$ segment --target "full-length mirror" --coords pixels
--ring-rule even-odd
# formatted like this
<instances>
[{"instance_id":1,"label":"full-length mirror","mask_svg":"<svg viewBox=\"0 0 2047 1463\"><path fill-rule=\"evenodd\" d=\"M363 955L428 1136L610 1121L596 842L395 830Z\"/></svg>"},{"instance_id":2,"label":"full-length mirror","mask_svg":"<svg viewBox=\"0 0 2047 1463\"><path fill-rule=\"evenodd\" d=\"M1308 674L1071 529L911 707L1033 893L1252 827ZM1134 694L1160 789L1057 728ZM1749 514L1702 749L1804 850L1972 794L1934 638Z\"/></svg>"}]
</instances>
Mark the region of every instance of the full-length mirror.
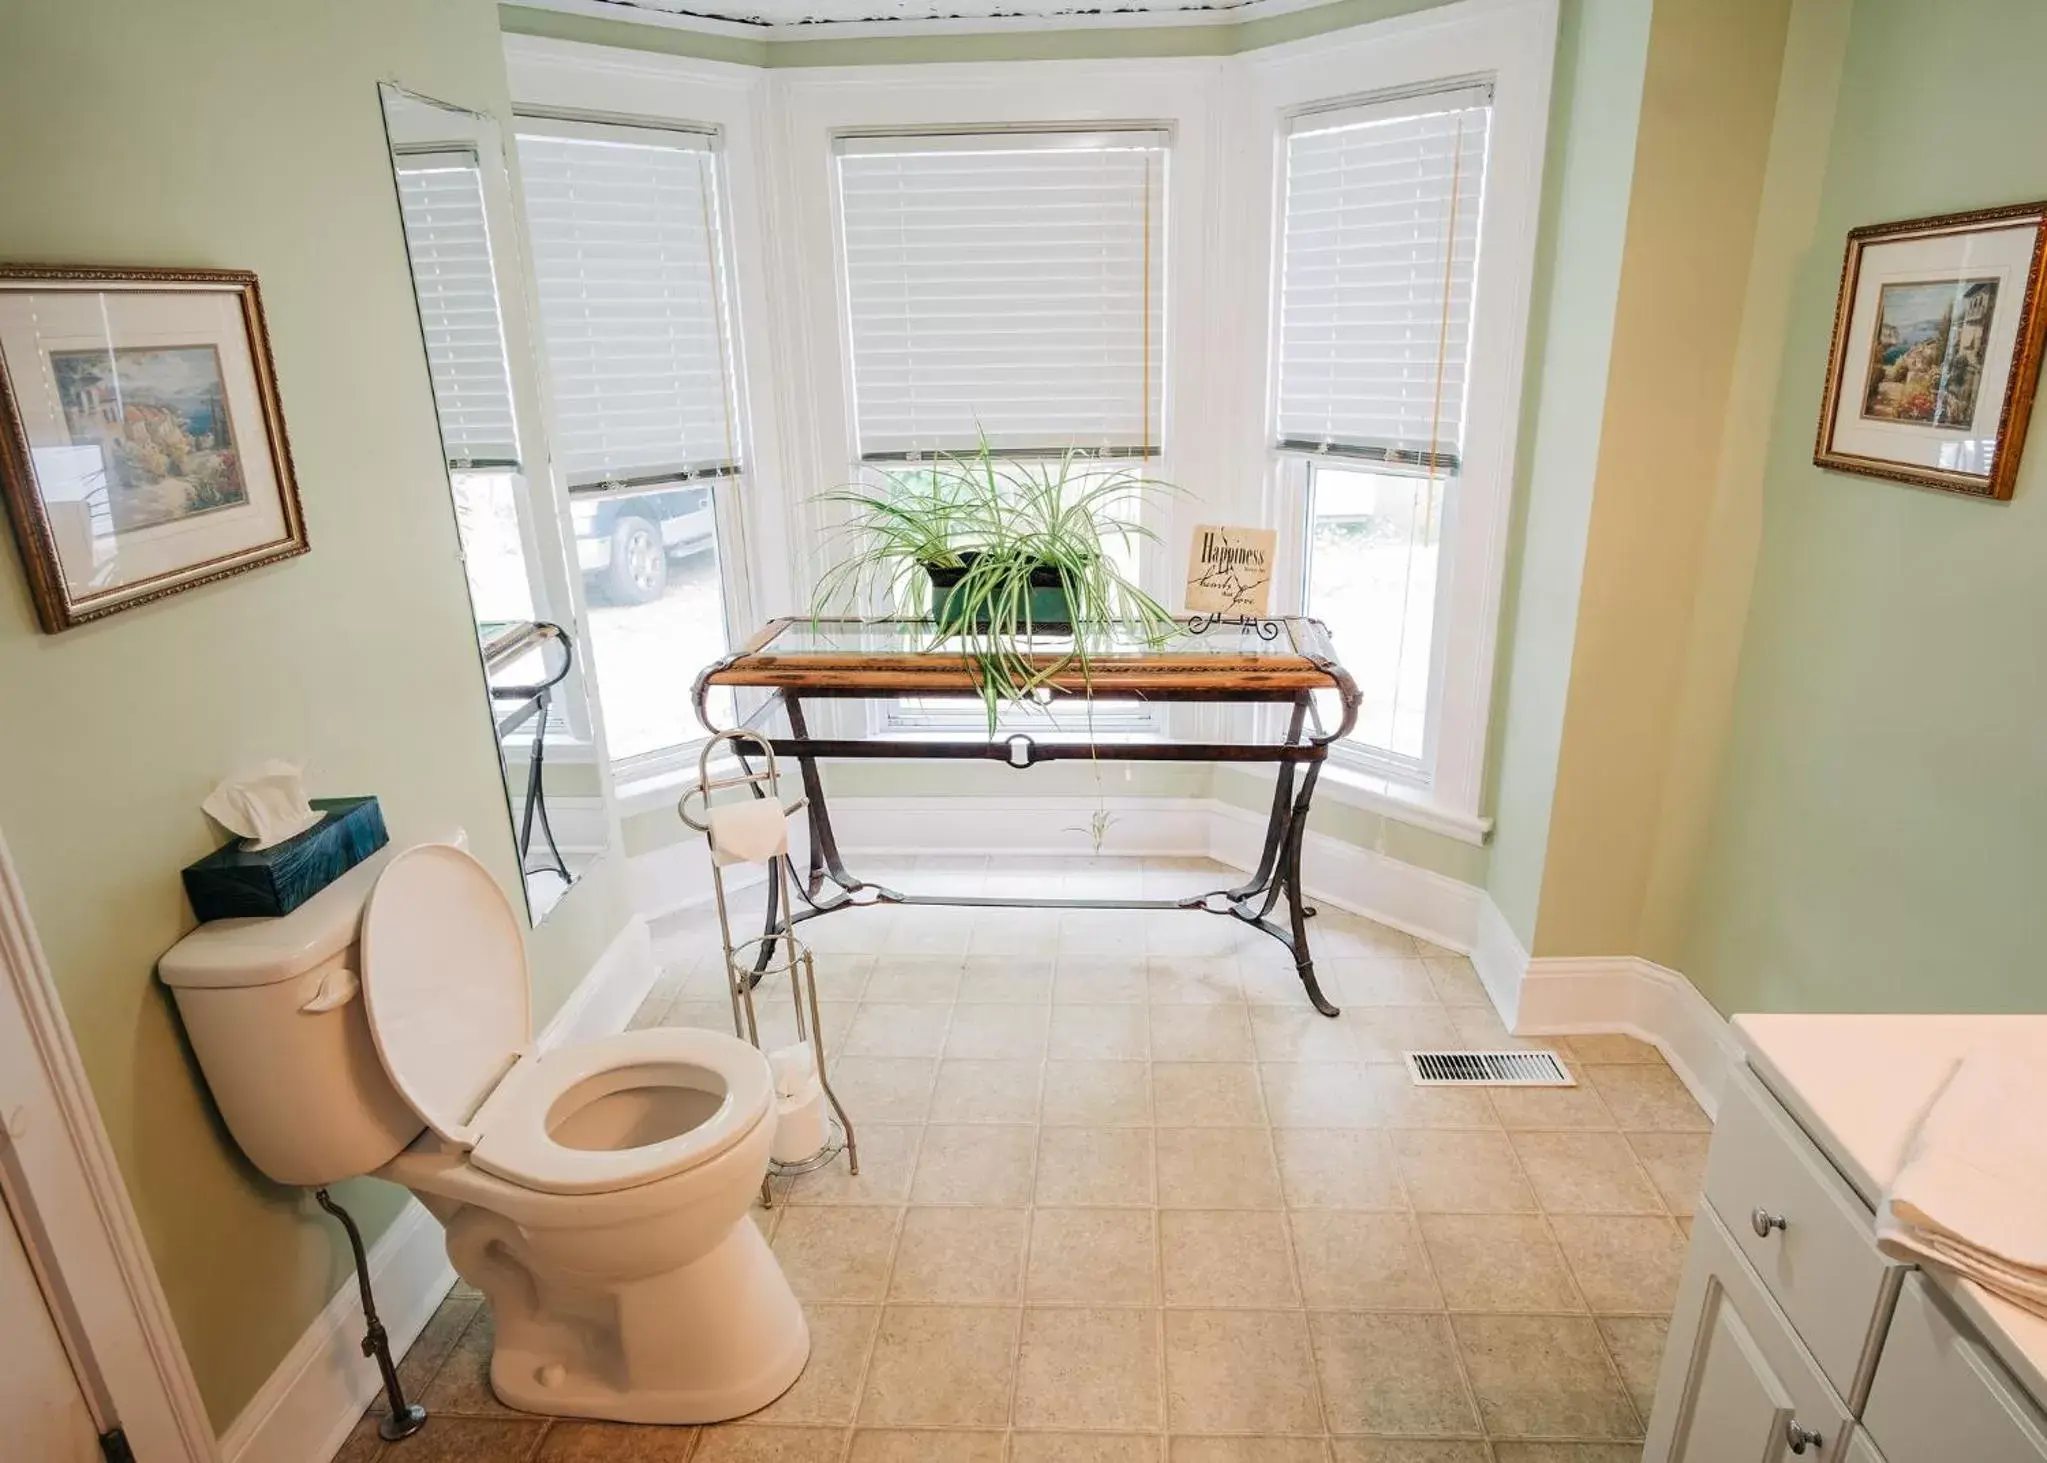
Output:
<instances>
[{"instance_id":1,"label":"full-length mirror","mask_svg":"<svg viewBox=\"0 0 2047 1463\"><path fill-rule=\"evenodd\" d=\"M550 490L518 257L510 184L495 120L385 84L380 90L402 222L487 691L487 714L496 740L530 917L539 924L603 848L608 826L570 578L571 544Z\"/></svg>"}]
</instances>

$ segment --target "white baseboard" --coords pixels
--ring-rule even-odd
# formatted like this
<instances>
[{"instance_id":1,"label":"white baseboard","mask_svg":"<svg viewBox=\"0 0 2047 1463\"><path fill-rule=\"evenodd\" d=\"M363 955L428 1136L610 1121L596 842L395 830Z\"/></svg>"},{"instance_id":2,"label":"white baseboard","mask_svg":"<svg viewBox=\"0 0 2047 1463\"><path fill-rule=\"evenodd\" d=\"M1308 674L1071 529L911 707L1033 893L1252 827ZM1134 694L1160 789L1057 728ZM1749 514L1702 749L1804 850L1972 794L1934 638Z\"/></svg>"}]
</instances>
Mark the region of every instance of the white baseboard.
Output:
<instances>
[{"instance_id":1,"label":"white baseboard","mask_svg":"<svg viewBox=\"0 0 2047 1463\"><path fill-rule=\"evenodd\" d=\"M1626 1034L1654 1044L1709 1117L1716 1117L1728 1069L1742 1060L1729 1023L1682 974L1639 957L1597 958L1538 958L1529 962L1519 991L1518 1018L1509 1025L1519 1035Z\"/></svg>"},{"instance_id":2,"label":"white baseboard","mask_svg":"<svg viewBox=\"0 0 2047 1463\"><path fill-rule=\"evenodd\" d=\"M1522 986L1531 963L1530 957L1504 916L1489 895L1481 899L1477 933L1471 952L1472 961L1482 984L1509 1030L1516 1030L1520 1012Z\"/></svg>"},{"instance_id":3,"label":"white baseboard","mask_svg":"<svg viewBox=\"0 0 2047 1463\"><path fill-rule=\"evenodd\" d=\"M375 1366L360 1353L365 1320L352 1273L261 1389L218 1440L223 1463L319 1463L337 1452L381 1385ZM367 1252L378 1309L397 1357L405 1354L457 1278L446 1257L442 1228L418 1201L411 1201ZM622 1031L660 974L644 919L630 918L537 1038L542 1050Z\"/></svg>"},{"instance_id":4,"label":"white baseboard","mask_svg":"<svg viewBox=\"0 0 2047 1463\"><path fill-rule=\"evenodd\" d=\"M913 798L842 798L831 804L835 828L844 853L896 857L944 852L968 856L1086 856L1094 852L1089 825L1099 804L1093 797L975 798L956 801ZM1471 951L1478 936L1482 889L1319 833L1309 833L1302 861L1308 894L1317 901L1357 913L1461 952ZM1246 871L1256 865L1266 824L1263 815L1209 798L1111 798L1104 803L1111 816L1099 853L1108 856L1207 856ZM711 893L707 853L694 837L631 858L637 909L649 920L706 901Z\"/></svg>"}]
</instances>

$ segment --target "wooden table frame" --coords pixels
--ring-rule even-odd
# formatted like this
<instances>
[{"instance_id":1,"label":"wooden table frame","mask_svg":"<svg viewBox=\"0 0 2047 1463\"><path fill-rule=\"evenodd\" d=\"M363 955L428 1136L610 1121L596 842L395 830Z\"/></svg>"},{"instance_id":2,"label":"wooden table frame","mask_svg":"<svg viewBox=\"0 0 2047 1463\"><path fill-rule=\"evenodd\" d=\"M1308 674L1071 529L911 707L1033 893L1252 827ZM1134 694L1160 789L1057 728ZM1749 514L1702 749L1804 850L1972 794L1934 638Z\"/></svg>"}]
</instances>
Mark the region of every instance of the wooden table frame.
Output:
<instances>
[{"instance_id":1,"label":"wooden table frame","mask_svg":"<svg viewBox=\"0 0 2047 1463\"><path fill-rule=\"evenodd\" d=\"M813 737L804 710L805 700L881 698L900 695L977 695L970 663L951 652L909 651L868 654L775 652L772 644L793 625L847 625L859 622L786 618L773 621L745 647L705 668L692 688L697 717L709 733L718 732L706 705L713 685L769 690L769 701L740 725L757 731L778 704L789 722L787 736L760 732L778 755L796 761L800 770L810 834L807 871L800 877L790 861L793 888L806 907L789 911L787 925L864 904L1202 911L1235 918L1265 932L1289 949L1308 999L1323 1016L1338 1016L1316 980L1306 921L1316 913L1303 894L1300 863L1309 808L1327 749L1355 726L1361 697L1353 680L1337 662L1325 627L1306 618L1283 620L1293 654L1141 652L1094 658L1084 680L1076 668L1053 677L1054 691L1163 703L1263 703L1290 707L1286 735L1280 742L1238 743L1169 740L1040 742L1022 731L980 740ZM913 894L871 883L848 872L838 847L817 764L823 759L992 759L1019 768L1060 760L1271 762L1278 770L1259 863L1244 883L1178 899L1111 899ZM1342 703L1340 725L1326 731L1312 700L1315 691L1334 691ZM767 932L785 928L776 880L768 881ZM1285 924L1272 917L1283 899ZM1205 632L1227 637L1234 626Z\"/></svg>"}]
</instances>

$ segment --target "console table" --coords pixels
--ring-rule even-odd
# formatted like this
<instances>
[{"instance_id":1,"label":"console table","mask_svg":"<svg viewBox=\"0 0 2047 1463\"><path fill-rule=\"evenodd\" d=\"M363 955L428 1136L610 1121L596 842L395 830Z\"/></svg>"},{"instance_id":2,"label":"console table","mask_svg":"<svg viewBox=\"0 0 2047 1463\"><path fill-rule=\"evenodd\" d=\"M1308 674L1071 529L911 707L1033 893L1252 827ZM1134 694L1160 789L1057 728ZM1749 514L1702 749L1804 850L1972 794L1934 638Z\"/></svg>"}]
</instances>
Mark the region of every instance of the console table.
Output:
<instances>
[{"instance_id":1,"label":"console table","mask_svg":"<svg viewBox=\"0 0 2047 1463\"><path fill-rule=\"evenodd\" d=\"M1218 703L1274 706L1280 710L1237 735L1179 736L1170 725L1155 735L1098 735L1048 714L1043 729L1005 726L991 735L984 719L937 731L892 729L886 716L843 716L834 735L814 735L805 705L819 701L889 702L904 696L970 701L980 713L973 667L956 641L940 639L930 621L789 618L773 621L743 648L705 668L694 685L694 707L708 732L720 732L707 706L711 687L752 688L761 698L738 722L799 766L810 832L808 870L791 881L805 907L788 911L790 924L860 904L1191 910L1232 917L1266 932L1289 950L1309 1000L1324 1016L1338 1015L1315 978L1299 869L1307 816L1327 748L1354 726L1361 695L1338 662L1325 627L1312 619L1290 618L1249 625L1184 625L1161 645L1118 625L1089 633L1086 671L1070 663L1051 678L1039 700L1050 712L1082 703ZM1257 868L1242 884L1180 899L1108 899L916 894L876 885L849 873L839 852L817 763L822 759L981 759L1023 769L1048 761L1196 761L1277 764L1276 785ZM1072 654L1071 638L1046 635L1031 642L1039 666L1055 665ZM772 879L766 918L770 933L784 927Z\"/></svg>"}]
</instances>

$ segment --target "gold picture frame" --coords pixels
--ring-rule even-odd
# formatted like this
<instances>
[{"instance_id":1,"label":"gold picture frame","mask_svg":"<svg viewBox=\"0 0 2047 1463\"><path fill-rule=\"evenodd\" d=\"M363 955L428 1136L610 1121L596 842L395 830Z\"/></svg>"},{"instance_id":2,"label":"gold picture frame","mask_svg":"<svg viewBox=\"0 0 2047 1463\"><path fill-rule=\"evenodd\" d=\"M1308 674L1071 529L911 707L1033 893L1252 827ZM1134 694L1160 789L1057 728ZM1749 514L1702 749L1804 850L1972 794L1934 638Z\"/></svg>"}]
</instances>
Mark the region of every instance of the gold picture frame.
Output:
<instances>
[{"instance_id":1,"label":"gold picture frame","mask_svg":"<svg viewBox=\"0 0 2047 1463\"><path fill-rule=\"evenodd\" d=\"M0 485L42 629L54 633L299 554L309 547L281 410L257 278L247 271L0 265Z\"/></svg>"},{"instance_id":2,"label":"gold picture frame","mask_svg":"<svg viewBox=\"0 0 2047 1463\"><path fill-rule=\"evenodd\" d=\"M2013 493L2047 336L2047 294L2042 287L2043 260L2047 260L2047 201L1857 227L1848 235L1814 460L1820 467L2001 501Z\"/></svg>"}]
</instances>

